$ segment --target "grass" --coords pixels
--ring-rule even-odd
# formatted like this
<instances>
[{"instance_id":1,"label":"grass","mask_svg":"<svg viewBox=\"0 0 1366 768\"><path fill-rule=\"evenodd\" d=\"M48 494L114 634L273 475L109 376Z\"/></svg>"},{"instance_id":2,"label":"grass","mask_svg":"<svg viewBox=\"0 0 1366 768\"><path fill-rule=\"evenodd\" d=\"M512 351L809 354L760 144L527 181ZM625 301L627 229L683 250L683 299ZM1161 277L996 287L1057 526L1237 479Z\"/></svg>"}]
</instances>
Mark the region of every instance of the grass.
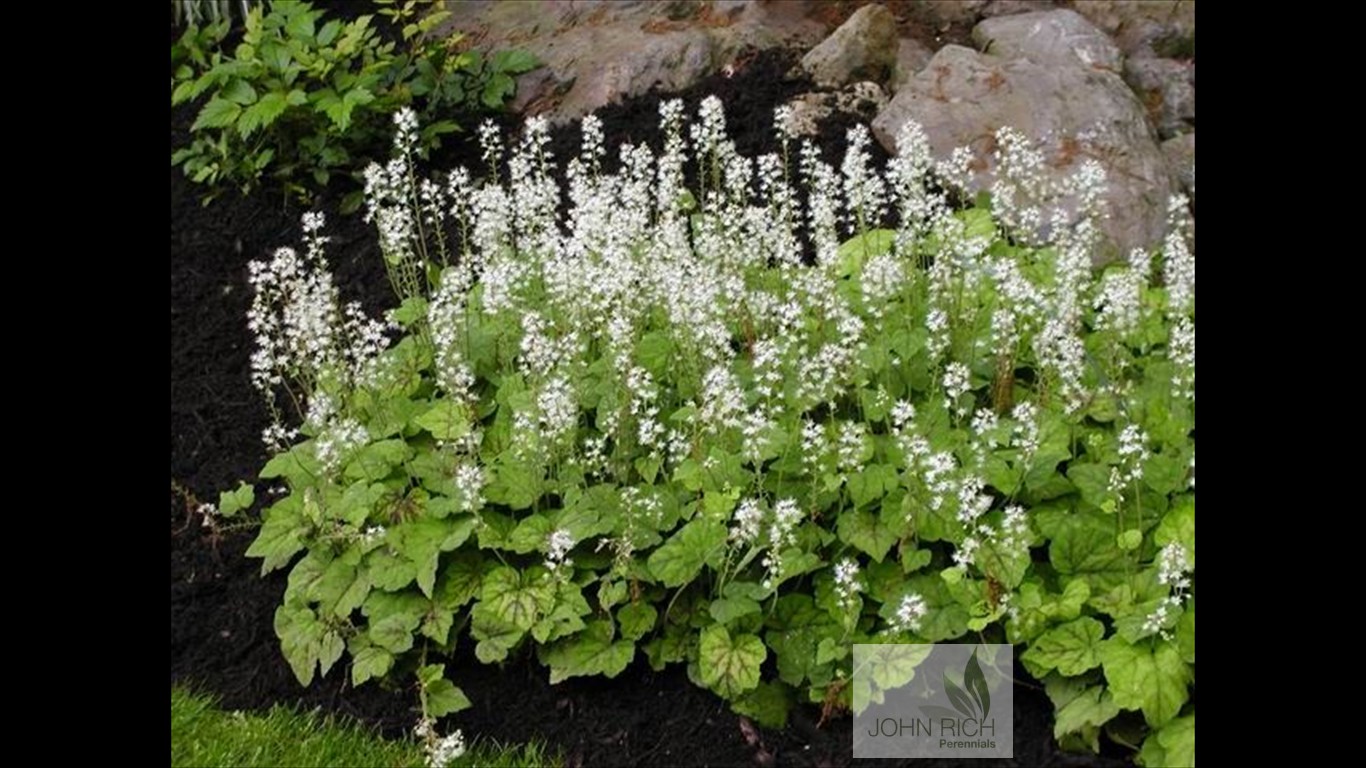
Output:
<instances>
[{"instance_id":1,"label":"grass","mask_svg":"<svg viewBox=\"0 0 1366 768\"><path fill-rule=\"evenodd\" d=\"M359 723L313 712L304 712L278 705L264 714L221 711L210 697L173 687L171 693L171 768L261 766L295 766L305 768L331 766L368 766L397 768L424 765L423 749L411 738L400 741L385 740ZM487 766L491 768L530 768L560 764L538 744L513 747L478 741L453 766Z\"/></svg>"}]
</instances>

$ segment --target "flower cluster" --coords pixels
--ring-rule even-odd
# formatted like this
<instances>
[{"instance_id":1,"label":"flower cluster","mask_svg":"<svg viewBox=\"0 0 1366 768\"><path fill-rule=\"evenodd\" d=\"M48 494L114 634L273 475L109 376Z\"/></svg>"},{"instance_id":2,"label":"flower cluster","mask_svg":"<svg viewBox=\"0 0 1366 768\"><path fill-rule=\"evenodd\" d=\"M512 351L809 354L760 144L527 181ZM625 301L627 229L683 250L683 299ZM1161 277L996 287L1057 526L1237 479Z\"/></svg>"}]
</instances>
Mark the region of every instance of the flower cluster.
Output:
<instances>
[{"instance_id":1,"label":"flower cluster","mask_svg":"<svg viewBox=\"0 0 1366 768\"><path fill-rule=\"evenodd\" d=\"M413 731L415 736L424 743L425 765L429 768L445 768L465 754L467 750L462 731L458 729L445 736L441 736L435 729L435 722L431 718L423 717Z\"/></svg>"}]
</instances>

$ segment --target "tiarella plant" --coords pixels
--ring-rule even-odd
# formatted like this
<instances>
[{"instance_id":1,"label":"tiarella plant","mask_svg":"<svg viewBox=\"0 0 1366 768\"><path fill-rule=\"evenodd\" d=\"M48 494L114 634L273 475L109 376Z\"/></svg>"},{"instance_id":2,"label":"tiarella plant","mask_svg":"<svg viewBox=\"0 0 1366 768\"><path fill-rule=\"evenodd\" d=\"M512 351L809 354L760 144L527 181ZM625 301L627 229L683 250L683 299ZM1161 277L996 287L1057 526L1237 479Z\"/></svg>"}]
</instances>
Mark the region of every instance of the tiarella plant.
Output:
<instances>
[{"instance_id":1,"label":"tiarella plant","mask_svg":"<svg viewBox=\"0 0 1366 768\"><path fill-rule=\"evenodd\" d=\"M1173 198L1166 242L1094 274L1105 173L1093 162L1059 185L1042 175L1043 157L1015 131L997 134L996 181L967 207L968 152L937 162L920 127L908 123L885 174L870 167L868 131L854 128L840 169L792 140L780 109L774 154L743 158L727 138L720 102L708 98L690 125L678 101L662 105L663 153L626 145L609 173L600 123L584 119L582 152L569 160L566 190L553 179L546 122L532 118L510 154L490 127L481 132L488 176L457 170L442 180L421 180L413 164L419 128L411 111L398 114L395 158L366 172L367 216L374 221L398 304L381 323L340 302L325 261L322 215L305 217L305 246L253 265L254 380L278 417L264 437L275 453L260 475L285 485L248 554L291 572L276 622L284 653L303 684L349 655L351 680L415 675L426 719L469 706L442 667L466 635L483 663L534 652L554 682L578 675L618 675L638 656L657 669L673 664L762 723L781 724L796 701L849 708L851 643L948 641L967 636L1023 645L1022 661L1056 703L1058 739L1095 750L1107 724L1150 765L1190 761L1194 728L1194 265L1185 200ZM700 189L686 188L687 167L699 169Z\"/></svg>"}]
</instances>

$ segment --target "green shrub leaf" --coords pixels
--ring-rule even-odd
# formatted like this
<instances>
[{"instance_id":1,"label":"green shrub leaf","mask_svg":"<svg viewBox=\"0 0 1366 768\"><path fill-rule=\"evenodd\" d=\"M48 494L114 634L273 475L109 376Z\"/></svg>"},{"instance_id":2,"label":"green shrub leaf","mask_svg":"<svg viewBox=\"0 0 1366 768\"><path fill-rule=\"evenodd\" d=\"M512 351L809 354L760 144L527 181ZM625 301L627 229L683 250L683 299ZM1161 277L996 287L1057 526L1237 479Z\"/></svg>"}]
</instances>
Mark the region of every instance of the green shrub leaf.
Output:
<instances>
[{"instance_id":1,"label":"green shrub leaf","mask_svg":"<svg viewBox=\"0 0 1366 768\"><path fill-rule=\"evenodd\" d=\"M1101 644L1098 654L1115 703L1122 709L1133 710L1141 709L1148 724L1153 727L1160 727L1176 716L1188 697L1187 684L1189 680L1188 668L1174 645L1165 642L1154 645L1148 640L1132 645L1120 637L1112 637Z\"/></svg>"},{"instance_id":2,"label":"green shrub leaf","mask_svg":"<svg viewBox=\"0 0 1366 768\"><path fill-rule=\"evenodd\" d=\"M1099 652L1105 627L1098 621L1089 617L1082 617L1051 630L1036 639L1021 656L1021 660L1035 677L1042 677L1046 672L1055 668L1064 676L1076 676L1100 664Z\"/></svg>"},{"instance_id":3,"label":"green shrub leaf","mask_svg":"<svg viewBox=\"0 0 1366 768\"><path fill-rule=\"evenodd\" d=\"M724 698L732 699L758 686L761 665L767 656L767 649L759 637L749 634L738 634L733 637L723 626L713 625L702 630L699 646L699 663L702 680L710 688Z\"/></svg>"},{"instance_id":4,"label":"green shrub leaf","mask_svg":"<svg viewBox=\"0 0 1366 768\"><path fill-rule=\"evenodd\" d=\"M688 523L651 554L648 560L648 567L653 577L668 587L678 587L689 582L697 576L706 562L721 551L727 538L726 528L719 522L709 520L697 519Z\"/></svg>"}]
</instances>

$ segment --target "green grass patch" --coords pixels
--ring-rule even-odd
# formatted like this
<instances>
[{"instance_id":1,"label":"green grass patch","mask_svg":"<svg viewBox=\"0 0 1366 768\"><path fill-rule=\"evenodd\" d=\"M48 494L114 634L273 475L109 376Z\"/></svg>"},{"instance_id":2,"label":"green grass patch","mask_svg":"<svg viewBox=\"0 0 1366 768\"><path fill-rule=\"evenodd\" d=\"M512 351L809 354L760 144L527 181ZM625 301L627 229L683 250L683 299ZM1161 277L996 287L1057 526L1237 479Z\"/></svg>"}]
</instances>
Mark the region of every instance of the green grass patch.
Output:
<instances>
[{"instance_id":1,"label":"green grass patch","mask_svg":"<svg viewBox=\"0 0 1366 768\"><path fill-rule=\"evenodd\" d=\"M204 768L251 766L296 766L300 768L335 766L417 767L425 765L422 747L415 739L387 740L357 721L277 705L264 714L222 711L210 697L173 687L171 693L171 767ZM475 743L453 766L489 766L499 768L529 768L559 764L540 744L510 747L483 741Z\"/></svg>"}]
</instances>

